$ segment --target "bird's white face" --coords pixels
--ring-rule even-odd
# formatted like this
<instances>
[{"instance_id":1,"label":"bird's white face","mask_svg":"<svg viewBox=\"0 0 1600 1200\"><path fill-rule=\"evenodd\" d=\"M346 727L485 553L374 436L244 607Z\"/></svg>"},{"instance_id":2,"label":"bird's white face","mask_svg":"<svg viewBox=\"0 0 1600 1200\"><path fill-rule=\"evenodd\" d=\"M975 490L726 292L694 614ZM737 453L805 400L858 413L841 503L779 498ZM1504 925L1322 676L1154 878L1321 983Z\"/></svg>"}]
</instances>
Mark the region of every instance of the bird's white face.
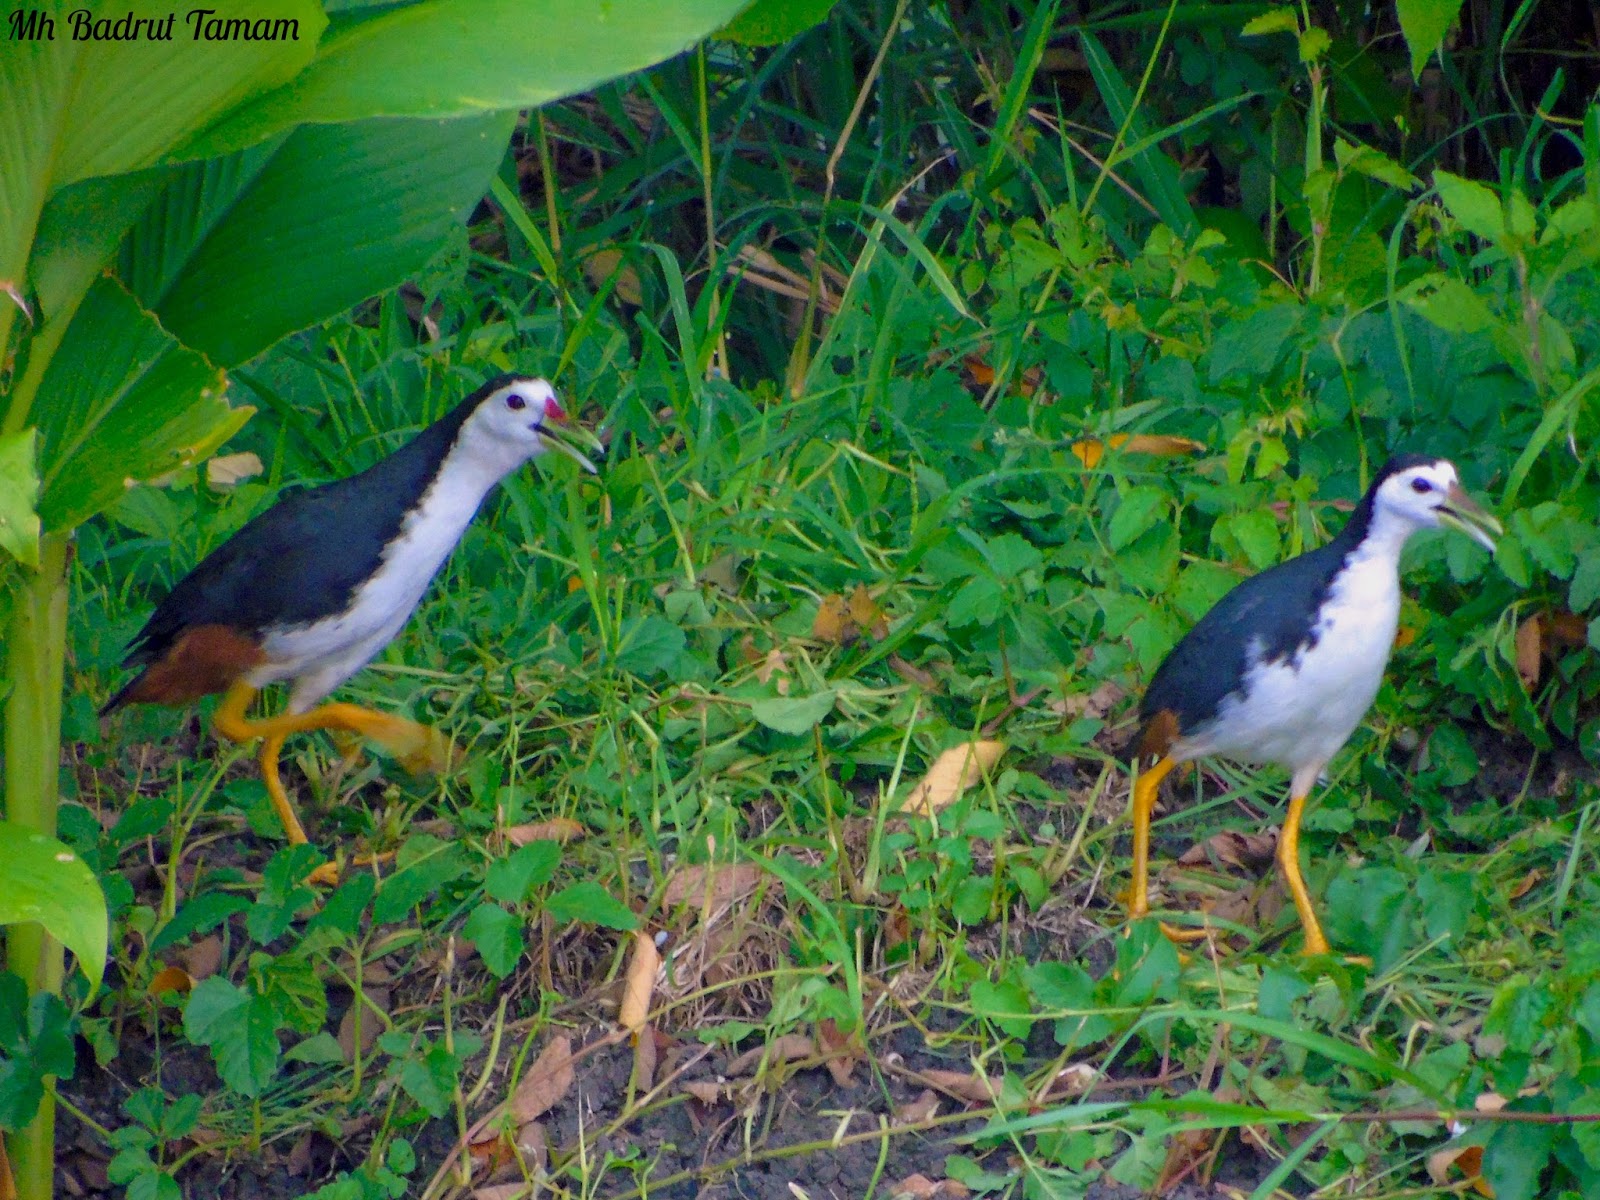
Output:
<instances>
[{"instance_id":1,"label":"bird's white face","mask_svg":"<svg viewBox=\"0 0 1600 1200\"><path fill-rule=\"evenodd\" d=\"M1430 528L1445 525L1465 533L1493 553L1495 536L1501 532L1500 522L1469 498L1460 485L1456 470L1450 462L1440 459L1407 468L1392 475L1381 484L1374 500L1375 507L1393 514L1419 528Z\"/></svg>"},{"instance_id":2,"label":"bird's white face","mask_svg":"<svg viewBox=\"0 0 1600 1200\"><path fill-rule=\"evenodd\" d=\"M545 380L537 378L517 378L494 390L481 402L468 419L473 432L502 447L519 449L523 459L553 450L570 457L592 474L597 470L588 453L603 457L603 448L594 436L571 422L559 402L552 386Z\"/></svg>"}]
</instances>

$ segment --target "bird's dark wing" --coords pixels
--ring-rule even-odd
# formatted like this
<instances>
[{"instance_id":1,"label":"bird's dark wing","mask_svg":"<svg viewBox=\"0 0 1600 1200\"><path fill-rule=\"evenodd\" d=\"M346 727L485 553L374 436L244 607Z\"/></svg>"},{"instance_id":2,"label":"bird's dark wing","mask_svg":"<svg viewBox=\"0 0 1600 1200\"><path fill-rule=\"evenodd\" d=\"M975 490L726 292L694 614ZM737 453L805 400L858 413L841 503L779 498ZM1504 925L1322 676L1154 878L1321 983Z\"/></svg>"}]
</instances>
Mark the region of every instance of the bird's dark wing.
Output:
<instances>
[{"instance_id":1,"label":"bird's dark wing","mask_svg":"<svg viewBox=\"0 0 1600 1200\"><path fill-rule=\"evenodd\" d=\"M1214 717L1227 695L1244 688L1248 669L1257 662L1286 660L1311 639L1314 620L1349 549L1340 538L1329 544L1250 577L1226 594L1171 651L1156 673L1140 705L1140 716L1146 722L1164 711L1177 717L1177 732L1188 734Z\"/></svg>"}]
</instances>

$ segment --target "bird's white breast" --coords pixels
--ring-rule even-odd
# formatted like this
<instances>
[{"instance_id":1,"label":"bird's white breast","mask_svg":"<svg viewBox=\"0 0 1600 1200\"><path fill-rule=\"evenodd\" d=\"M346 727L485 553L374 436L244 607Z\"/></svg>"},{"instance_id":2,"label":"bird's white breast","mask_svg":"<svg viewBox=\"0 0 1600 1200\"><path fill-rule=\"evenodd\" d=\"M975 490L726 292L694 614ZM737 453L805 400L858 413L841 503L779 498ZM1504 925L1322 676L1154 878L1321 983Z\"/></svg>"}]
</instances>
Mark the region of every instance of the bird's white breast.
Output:
<instances>
[{"instance_id":1,"label":"bird's white breast","mask_svg":"<svg viewBox=\"0 0 1600 1200\"><path fill-rule=\"evenodd\" d=\"M1184 759L1213 754L1248 762L1280 764L1290 769L1321 768L1350 737L1375 699L1393 644L1399 612L1398 546L1366 542L1353 553L1333 582L1316 619L1314 644L1302 647L1290 660L1262 662L1259 642L1250 648L1243 695L1232 693L1219 708L1216 720L1177 747Z\"/></svg>"},{"instance_id":2,"label":"bird's white breast","mask_svg":"<svg viewBox=\"0 0 1600 1200\"><path fill-rule=\"evenodd\" d=\"M290 699L290 712L305 711L371 660L401 629L472 519L488 490L502 477L505 471L486 471L481 463L453 452L445 457L437 476L387 548L376 572L356 591L346 612L313 623L268 633L263 643L269 663L252 674L251 681L256 686L287 679L296 680Z\"/></svg>"}]
</instances>

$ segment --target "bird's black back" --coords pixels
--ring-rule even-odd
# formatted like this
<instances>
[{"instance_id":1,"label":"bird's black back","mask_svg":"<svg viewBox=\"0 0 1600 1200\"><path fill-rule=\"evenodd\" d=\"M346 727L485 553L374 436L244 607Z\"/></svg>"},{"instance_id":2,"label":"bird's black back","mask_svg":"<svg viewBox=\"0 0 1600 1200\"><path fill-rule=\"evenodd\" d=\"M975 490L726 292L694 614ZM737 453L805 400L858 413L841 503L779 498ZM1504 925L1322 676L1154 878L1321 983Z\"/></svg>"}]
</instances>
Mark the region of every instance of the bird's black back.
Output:
<instances>
[{"instance_id":1,"label":"bird's black back","mask_svg":"<svg viewBox=\"0 0 1600 1200\"><path fill-rule=\"evenodd\" d=\"M1431 456L1401 455L1385 463L1340 533L1325 545L1270 568L1241 582L1215 605L1174 648L1159 667L1140 704L1141 723L1166 710L1177 716L1178 730L1186 734L1215 717L1225 697L1246 687L1247 668L1254 662L1286 661L1315 643L1315 619L1347 557L1362 543L1370 526L1376 490L1395 473L1435 461Z\"/></svg>"},{"instance_id":2,"label":"bird's black back","mask_svg":"<svg viewBox=\"0 0 1600 1200\"><path fill-rule=\"evenodd\" d=\"M173 587L129 646L125 666L143 665L159 660L185 629L201 625L222 625L254 635L268 628L310 623L348 608L355 591L378 570L385 549L432 481L465 422L484 397L510 377L503 376L490 381L393 454L364 471L341 480L288 493L272 507L252 519Z\"/></svg>"}]
</instances>

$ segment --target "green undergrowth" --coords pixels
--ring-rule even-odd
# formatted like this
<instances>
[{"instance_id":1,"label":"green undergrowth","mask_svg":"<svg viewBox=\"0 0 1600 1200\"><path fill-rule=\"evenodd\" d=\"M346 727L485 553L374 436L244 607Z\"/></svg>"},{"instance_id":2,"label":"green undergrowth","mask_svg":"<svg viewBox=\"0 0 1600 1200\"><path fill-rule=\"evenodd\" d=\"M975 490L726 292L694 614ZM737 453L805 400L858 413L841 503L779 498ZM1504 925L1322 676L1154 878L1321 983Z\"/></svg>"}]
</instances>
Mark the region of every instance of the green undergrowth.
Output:
<instances>
[{"instance_id":1,"label":"green undergrowth","mask_svg":"<svg viewBox=\"0 0 1600 1200\"><path fill-rule=\"evenodd\" d=\"M1235 1130L1270 1188L1379 1195L1432 1186L1425 1161L1451 1138L1441 1116L1497 1091L1520 1113L1600 1112L1600 919L1593 832L1600 750L1600 481L1596 480L1600 119L1560 135L1583 161L1560 179L1435 177L1428 191L1382 149L1347 141L1301 170L1283 229L1305 234L1280 265L1221 228L1158 222L1032 127L1013 144L956 146L960 176L901 218L887 212L889 125L829 216L830 300L805 324L750 282L709 285L769 219L816 230L816 193L749 199L750 164L716 143L722 245L714 272L667 249L694 189L695 116L671 107L680 75L639 85L669 120L656 230L579 224L573 208L622 202L647 180L618 171L553 205L583 231L552 243L535 196L447 252L420 284L286 343L232 377L258 414L228 450L258 454L265 473L219 489L195 471L129 494L78 538L62 835L101 876L114 910L112 986L82 1007L78 1026L104 1063L137 1037L157 1046L151 1078L104 1113L117 1182L162 1197L194 1156L245 1155L362 1117L366 1160L319 1196L421 1195L417 1142L429 1128L459 1133L502 1091L479 1088L561 1028L594 1036L634 939L693 926L669 886L691 864L754 864L764 928L732 977L657 998L652 1020L666 1034L745 1048L827 1022L871 1055L887 1024L910 1025L961 1070L976 1062L999 1090L948 1172L977 1190L1072 1196L1102 1170L1129 1186L1155 1187L1182 1132ZM192 714L138 708L98 722L123 647L165 589L289 485L366 467L501 368L550 374L571 410L609 431L611 459L595 479L558 460L525 468L494 496L406 630L342 695L441 725L464 750L461 768L421 781L313 736L293 740L285 765L324 851L355 845L396 854L323 894L301 884L315 852L277 849L279 834L248 754L197 735ZM1147 922L1126 930L1117 897L1128 876L1123 745L1138 690L1183 631L1243 576L1325 541L1388 453L1447 455L1509 528L1493 558L1461 537L1426 534L1407 552L1404 636L1371 717L1337 761L1304 827L1308 879L1334 945L1370 964L1299 961L1293 912L1270 887L1270 854L1242 870L1209 838L1226 829L1252 838L1281 819L1282 780L1223 765L1172 785L1157 831L1158 891L1175 912L1214 907L1224 942L1179 953ZM1595 1192L1600 1169L1592 1127L1514 1119L1467 1125L1499 1197ZM895 812L941 752L982 737L1007 743L1000 766L932 820ZM581 145L635 130L610 93L535 122ZM0 1036L18 1073L59 1071L61 1010ZM602 1167L567 1145L546 1166L558 1194L584 1194ZM190 1054L216 1072L204 1097L162 1088L162 1056ZM216 964L182 997L162 972L205 943ZM516 845L515 830L560 819L583 836ZM623 250L606 271L583 271L598 240ZM1081 1096L1050 1089L1068 1065L1089 1084ZM1134 176L1157 193L1164 157ZM857 630L831 618L859 595Z\"/></svg>"}]
</instances>

